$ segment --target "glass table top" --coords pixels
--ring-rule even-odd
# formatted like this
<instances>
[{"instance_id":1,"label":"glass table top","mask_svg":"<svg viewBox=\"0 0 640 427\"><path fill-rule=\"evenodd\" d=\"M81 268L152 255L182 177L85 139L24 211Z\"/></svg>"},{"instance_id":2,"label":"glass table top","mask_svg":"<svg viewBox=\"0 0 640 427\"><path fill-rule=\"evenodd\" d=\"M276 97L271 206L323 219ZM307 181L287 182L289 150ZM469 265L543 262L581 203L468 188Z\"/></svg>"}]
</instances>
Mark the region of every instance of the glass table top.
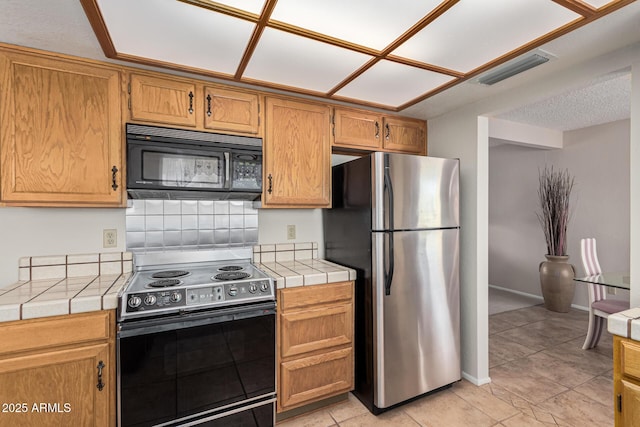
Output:
<instances>
[{"instance_id":1,"label":"glass table top","mask_svg":"<svg viewBox=\"0 0 640 427\"><path fill-rule=\"evenodd\" d=\"M605 272L600 274L589 276L577 278L573 279L578 282L591 283L615 288L630 290L630 272Z\"/></svg>"}]
</instances>

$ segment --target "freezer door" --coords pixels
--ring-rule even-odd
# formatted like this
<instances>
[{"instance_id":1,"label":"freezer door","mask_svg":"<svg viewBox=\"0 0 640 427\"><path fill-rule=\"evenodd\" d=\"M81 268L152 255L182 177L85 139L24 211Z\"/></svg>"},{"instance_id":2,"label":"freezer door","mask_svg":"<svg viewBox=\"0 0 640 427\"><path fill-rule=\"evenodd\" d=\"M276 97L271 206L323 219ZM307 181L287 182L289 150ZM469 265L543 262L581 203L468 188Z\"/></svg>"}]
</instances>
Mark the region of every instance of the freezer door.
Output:
<instances>
[{"instance_id":1,"label":"freezer door","mask_svg":"<svg viewBox=\"0 0 640 427\"><path fill-rule=\"evenodd\" d=\"M373 278L372 282L374 299L374 404L379 408L385 408L454 382L461 378L459 322L459 229L454 229L373 233ZM385 281L388 277L391 261L389 248L393 237L393 273L388 296L385 290Z\"/></svg>"},{"instance_id":2,"label":"freezer door","mask_svg":"<svg viewBox=\"0 0 640 427\"><path fill-rule=\"evenodd\" d=\"M373 230L402 230L459 227L459 160L420 156L376 152L372 156L373 186L372 190L373 200L373 208L372 212Z\"/></svg>"}]
</instances>

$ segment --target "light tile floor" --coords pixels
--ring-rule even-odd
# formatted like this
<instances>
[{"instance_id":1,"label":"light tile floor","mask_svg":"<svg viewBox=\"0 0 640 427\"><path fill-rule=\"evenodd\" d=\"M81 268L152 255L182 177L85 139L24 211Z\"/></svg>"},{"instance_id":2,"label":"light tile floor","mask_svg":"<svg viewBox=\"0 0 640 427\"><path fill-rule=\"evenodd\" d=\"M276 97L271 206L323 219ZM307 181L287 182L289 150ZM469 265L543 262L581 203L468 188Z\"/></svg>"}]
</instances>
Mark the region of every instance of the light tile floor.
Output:
<instances>
[{"instance_id":1,"label":"light tile floor","mask_svg":"<svg viewBox=\"0 0 640 427\"><path fill-rule=\"evenodd\" d=\"M612 369L612 336L604 332L599 344L595 349L584 352L581 348L587 329L588 317L586 312L575 310L565 314L547 311L541 304L491 315L489 319L490 374L492 383L478 387L464 380L455 384L451 388L420 399L375 417L351 394L347 400L302 416L278 423L278 427L306 426L320 427L337 426L343 427L362 426L482 427L486 426L527 427L531 426L608 427L613 426Z\"/></svg>"}]
</instances>

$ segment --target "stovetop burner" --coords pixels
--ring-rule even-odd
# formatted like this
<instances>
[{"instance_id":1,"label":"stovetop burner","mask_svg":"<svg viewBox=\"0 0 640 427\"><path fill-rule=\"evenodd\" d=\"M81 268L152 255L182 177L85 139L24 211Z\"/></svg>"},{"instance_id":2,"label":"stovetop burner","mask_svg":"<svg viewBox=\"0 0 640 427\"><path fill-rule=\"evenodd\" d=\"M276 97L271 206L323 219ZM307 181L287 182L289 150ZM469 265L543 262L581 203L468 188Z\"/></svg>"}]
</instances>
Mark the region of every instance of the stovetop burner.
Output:
<instances>
[{"instance_id":1,"label":"stovetop burner","mask_svg":"<svg viewBox=\"0 0 640 427\"><path fill-rule=\"evenodd\" d=\"M163 270L165 271L161 271L151 274L151 278L163 279L167 279L181 277L185 276L189 274L189 272L184 270Z\"/></svg>"},{"instance_id":2,"label":"stovetop burner","mask_svg":"<svg viewBox=\"0 0 640 427\"><path fill-rule=\"evenodd\" d=\"M243 270L243 267L238 265L226 265L228 266L223 266L219 268L218 267L218 271L236 271Z\"/></svg>"},{"instance_id":3,"label":"stovetop burner","mask_svg":"<svg viewBox=\"0 0 640 427\"><path fill-rule=\"evenodd\" d=\"M226 272L216 274L213 278L215 280L239 280L247 278L251 276L250 274L245 272L239 271L224 271Z\"/></svg>"},{"instance_id":4,"label":"stovetop burner","mask_svg":"<svg viewBox=\"0 0 640 427\"><path fill-rule=\"evenodd\" d=\"M251 263L252 252L251 248L236 248L207 251L188 251L134 254L134 272L119 299L118 322L126 322L130 320L177 314L194 311L211 310L260 302L275 301L275 289L273 279Z\"/></svg>"},{"instance_id":5,"label":"stovetop burner","mask_svg":"<svg viewBox=\"0 0 640 427\"><path fill-rule=\"evenodd\" d=\"M148 287L158 288L169 287L175 286L180 284L181 282L180 280L176 279L160 279L147 284Z\"/></svg>"}]
</instances>

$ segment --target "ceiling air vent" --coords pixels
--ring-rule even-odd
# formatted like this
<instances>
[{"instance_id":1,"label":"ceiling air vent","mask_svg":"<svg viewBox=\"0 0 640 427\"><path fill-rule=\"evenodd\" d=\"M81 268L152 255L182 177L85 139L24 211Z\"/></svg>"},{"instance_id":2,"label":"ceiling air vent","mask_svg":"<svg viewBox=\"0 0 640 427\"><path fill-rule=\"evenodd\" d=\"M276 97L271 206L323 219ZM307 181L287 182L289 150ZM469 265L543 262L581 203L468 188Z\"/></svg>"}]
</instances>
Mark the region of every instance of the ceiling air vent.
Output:
<instances>
[{"instance_id":1,"label":"ceiling air vent","mask_svg":"<svg viewBox=\"0 0 640 427\"><path fill-rule=\"evenodd\" d=\"M548 56L544 56L536 53L534 53L511 63L501 68L492 71L479 78L477 81L481 84L488 85L492 85L513 76L535 67L551 60Z\"/></svg>"}]
</instances>

